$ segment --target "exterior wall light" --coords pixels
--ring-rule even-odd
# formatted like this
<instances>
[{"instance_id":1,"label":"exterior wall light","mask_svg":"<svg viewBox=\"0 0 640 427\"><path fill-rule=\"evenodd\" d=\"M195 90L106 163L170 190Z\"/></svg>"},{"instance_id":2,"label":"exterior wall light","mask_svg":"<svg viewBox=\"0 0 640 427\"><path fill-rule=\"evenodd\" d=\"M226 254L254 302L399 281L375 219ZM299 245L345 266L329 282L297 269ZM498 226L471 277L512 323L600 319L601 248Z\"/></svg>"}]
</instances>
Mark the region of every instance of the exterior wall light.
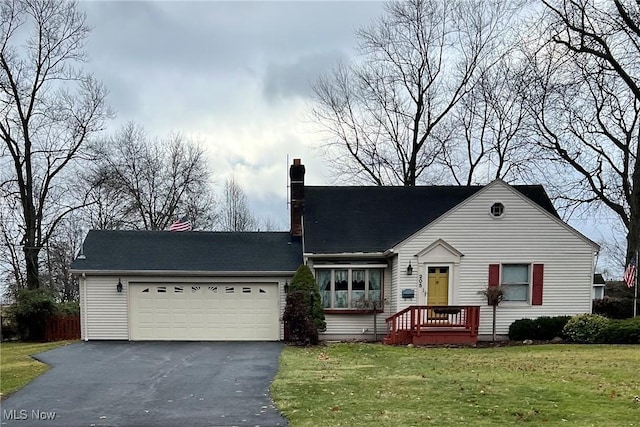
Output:
<instances>
[{"instance_id":1,"label":"exterior wall light","mask_svg":"<svg viewBox=\"0 0 640 427\"><path fill-rule=\"evenodd\" d=\"M119 279L117 284L116 287L117 292L120 293L123 291L123 286L120 279Z\"/></svg>"},{"instance_id":2,"label":"exterior wall light","mask_svg":"<svg viewBox=\"0 0 640 427\"><path fill-rule=\"evenodd\" d=\"M408 266L406 271L407 273L407 275L411 276L413 272L413 268L411 264L411 260Z\"/></svg>"}]
</instances>

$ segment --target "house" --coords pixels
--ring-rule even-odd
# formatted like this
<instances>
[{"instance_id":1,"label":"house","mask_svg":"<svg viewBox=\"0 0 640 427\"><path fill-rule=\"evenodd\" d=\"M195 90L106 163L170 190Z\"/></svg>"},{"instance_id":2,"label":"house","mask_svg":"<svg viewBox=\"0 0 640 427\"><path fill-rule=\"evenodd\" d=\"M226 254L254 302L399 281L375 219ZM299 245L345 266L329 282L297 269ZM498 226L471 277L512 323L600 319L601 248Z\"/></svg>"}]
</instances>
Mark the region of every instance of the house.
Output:
<instances>
[{"instance_id":1,"label":"house","mask_svg":"<svg viewBox=\"0 0 640 427\"><path fill-rule=\"evenodd\" d=\"M606 282L602 274L596 273L593 277L593 286L592 299L603 299L605 295L605 290Z\"/></svg>"},{"instance_id":2,"label":"house","mask_svg":"<svg viewBox=\"0 0 640 427\"><path fill-rule=\"evenodd\" d=\"M304 185L305 168L297 158L291 168L291 233L255 233L90 231L85 242L83 256L75 260L71 269L80 276L83 339L250 340L282 340L284 331L281 321L287 282L301 261L310 266L316 277L328 326L322 339L373 339L386 334L387 343L471 342L491 334L491 311L480 291L489 286L502 286L507 297L497 310L497 334L506 336L510 324L517 319L591 312L593 261L599 246L563 222L541 186L512 186L497 180L485 186L351 187L321 187Z\"/></svg>"}]
</instances>

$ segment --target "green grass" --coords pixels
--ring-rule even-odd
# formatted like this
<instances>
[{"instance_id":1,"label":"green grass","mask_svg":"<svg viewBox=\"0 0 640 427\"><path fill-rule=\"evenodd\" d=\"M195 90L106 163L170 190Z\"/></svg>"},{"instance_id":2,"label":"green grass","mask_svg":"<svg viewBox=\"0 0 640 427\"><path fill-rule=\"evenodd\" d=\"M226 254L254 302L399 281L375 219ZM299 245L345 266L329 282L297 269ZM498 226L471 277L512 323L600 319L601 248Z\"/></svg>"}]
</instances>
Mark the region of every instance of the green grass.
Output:
<instances>
[{"instance_id":1,"label":"green grass","mask_svg":"<svg viewBox=\"0 0 640 427\"><path fill-rule=\"evenodd\" d=\"M276 404L293 427L308 426L492 426L497 425L566 426L640 426L640 350L640 346L550 345L489 348L412 348L385 346L377 344L336 344L311 349L287 347L282 354L279 372L272 386L272 395Z\"/></svg>"},{"instance_id":2,"label":"green grass","mask_svg":"<svg viewBox=\"0 0 640 427\"><path fill-rule=\"evenodd\" d=\"M43 352L69 343L73 341L59 341L61 342L43 343L4 343L0 344L0 396L4 399L10 394L21 388L50 368L47 365L32 358L31 355Z\"/></svg>"}]
</instances>

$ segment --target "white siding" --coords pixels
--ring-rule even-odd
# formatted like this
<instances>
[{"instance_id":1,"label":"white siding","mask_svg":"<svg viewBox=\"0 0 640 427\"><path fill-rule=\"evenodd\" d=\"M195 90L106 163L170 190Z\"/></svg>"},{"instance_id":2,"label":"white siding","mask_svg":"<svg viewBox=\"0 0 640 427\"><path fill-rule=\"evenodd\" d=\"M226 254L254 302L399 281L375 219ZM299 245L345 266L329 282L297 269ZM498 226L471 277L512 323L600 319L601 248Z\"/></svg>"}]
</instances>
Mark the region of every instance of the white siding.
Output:
<instances>
[{"instance_id":1,"label":"white siding","mask_svg":"<svg viewBox=\"0 0 640 427\"><path fill-rule=\"evenodd\" d=\"M426 265L430 264L428 257L423 258L411 277L403 273L410 260L415 263L415 256L437 240L442 239L462 253L459 265L455 265L452 271L449 300L449 305L481 305L480 335L491 334L491 312L484 299L478 292L488 284L488 265L495 263L544 263L544 282L543 305L534 307L527 303L515 303L505 302L498 307L497 332L505 336L512 321L527 317L533 318L545 315L550 316L591 312L591 295L594 246L576 233L551 218L503 183L495 182L444 216L399 245L395 250L399 255L400 272L397 290L415 288L417 293L420 274L426 287ZM489 215L490 205L500 201L505 207L505 215L498 220ZM416 303L398 298L397 311Z\"/></svg>"},{"instance_id":2,"label":"white siding","mask_svg":"<svg viewBox=\"0 0 640 427\"><path fill-rule=\"evenodd\" d=\"M83 328L85 333L84 339L89 340L128 340L128 318L127 287L126 280L120 278L123 284L123 292L119 294L116 290L116 286L119 278L111 276L87 276L86 280L85 299L85 304L86 316L83 318L86 322Z\"/></svg>"},{"instance_id":3,"label":"white siding","mask_svg":"<svg viewBox=\"0 0 640 427\"><path fill-rule=\"evenodd\" d=\"M128 283L182 283L186 284L195 283L273 283L277 281L280 293L279 304L279 318L282 326L282 315L285 304L284 285L286 281L290 281L291 277L173 277L151 276L96 276L86 275L84 292L81 283L81 317L82 339L87 340L130 340L129 325L129 314ZM123 292L119 293L115 290L119 278L123 285ZM281 325L280 337L283 338L283 329Z\"/></svg>"},{"instance_id":4,"label":"white siding","mask_svg":"<svg viewBox=\"0 0 640 427\"><path fill-rule=\"evenodd\" d=\"M86 302L85 290L86 280L82 275L79 279L79 301L80 313L81 325L80 323L81 329L81 339L86 341L86 308L85 310Z\"/></svg>"}]
</instances>

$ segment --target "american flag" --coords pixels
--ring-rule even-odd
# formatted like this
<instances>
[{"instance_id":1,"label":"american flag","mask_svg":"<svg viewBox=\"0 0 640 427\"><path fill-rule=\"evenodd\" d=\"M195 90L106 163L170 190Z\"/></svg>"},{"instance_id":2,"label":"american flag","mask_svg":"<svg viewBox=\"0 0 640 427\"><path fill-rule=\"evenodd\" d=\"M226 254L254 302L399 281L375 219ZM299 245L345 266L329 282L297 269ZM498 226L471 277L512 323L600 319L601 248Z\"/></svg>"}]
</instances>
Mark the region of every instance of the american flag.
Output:
<instances>
[{"instance_id":1,"label":"american flag","mask_svg":"<svg viewBox=\"0 0 640 427\"><path fill-rule=\"evenodd\" d=\"M186 218L188 217L184 217L180 219L173 222L169 228L169 231L190 231L192 230L192 226L191 222Z\"/></svg>"},{"instance_id":2,"label":"american flag","mask_svg":"<svg viewBox=\"0 0 640 427\"><path fill-rule=\"evenodd\" d=\"M635 257L630 260L630 261L624 273L623 279L626 283L628 287L633 287L635 284L637 258Z\"/></svg>"}]
</instances>

